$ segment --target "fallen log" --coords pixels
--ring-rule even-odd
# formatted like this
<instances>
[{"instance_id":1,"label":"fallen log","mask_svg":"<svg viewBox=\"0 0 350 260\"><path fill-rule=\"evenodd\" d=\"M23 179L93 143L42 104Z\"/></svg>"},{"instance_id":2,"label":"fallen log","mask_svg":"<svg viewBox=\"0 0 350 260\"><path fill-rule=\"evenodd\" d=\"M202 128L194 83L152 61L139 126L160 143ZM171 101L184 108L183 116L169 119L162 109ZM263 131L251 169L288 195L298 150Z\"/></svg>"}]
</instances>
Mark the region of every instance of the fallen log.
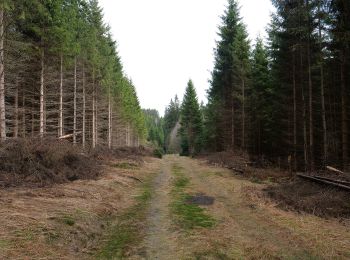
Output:
<instances>
[{"instance_id":1,"label":"fallen log","mask_svg":"<svg viewBox=\"0 0 350 260\"><path fill-rule=\"evenodd\" d=\"M320 176L313 176L316 178L324 180L333 182L341 184L350 186L350 182L346 181L339 180L335 180L328 178L327 178Z\"/></svg>"},{"instance_id":2,"label":"fallen log","mask_svg":"<svg viewBox=\"0 0 350 260\"><path fill-rule=\"evenodd\" d=\"M314 177L301 174L297 174L298 177L309 180L315 182L323 184L326 184L332 186L349 191L350 191L350 186L349 186L342 184L336 183L332 181L324 180Z\"/></svg>"}]
</instances>

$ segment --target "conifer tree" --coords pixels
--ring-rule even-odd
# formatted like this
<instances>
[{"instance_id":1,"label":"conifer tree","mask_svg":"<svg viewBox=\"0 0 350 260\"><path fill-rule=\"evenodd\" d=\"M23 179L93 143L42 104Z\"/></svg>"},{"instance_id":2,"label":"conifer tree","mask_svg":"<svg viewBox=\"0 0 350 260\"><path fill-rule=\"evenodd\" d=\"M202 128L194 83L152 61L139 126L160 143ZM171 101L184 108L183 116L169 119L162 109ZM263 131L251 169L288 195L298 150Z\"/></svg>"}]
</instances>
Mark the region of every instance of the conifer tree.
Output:
<instances>
[{"instance_id":1,"label":"conifer tree","mask_svg":"<svg viewBox=\"0 0 350 260\"><path fill-rule=\"evenodd\" d=\"M200 109L196 92L192 81L191 79L188 83L184 96L181 107L181 114L180 119L181 127L180 132L181 138L182 154L187 155L193 155L201 151L202 145L203 137L202 133L203 129L202 115Z\"/></svg>"},{"instance_id":2,"label":"conifer tree","mask_svg":"<svg viewBox=\"0 0 350 260\"><path fill-rule=\"evenodd\" d=\"M111 38L110 28L104 24L102 10L96 0L59 0L45 1L33 0L11 1L1 1L0 10L4 12L0 45L3 44L0 54L0 70L2 77L0 81L0 139L4 141L5 137L49 136L69 139L76 144L80 143L84 146L107 145L111 148L117 145L138 145L145 136L145 128L144 119L134 86L131 81L125 76L115 42ZM128 127L128 142L120 142L120 132Z\"/></svg>"},{"instance_id":3,"label":"conifer tree","mask_svg":"<svg viewBox=\"0 0 350 260\"><path fill-rule=\"evenodd\" d=\"M268 53L264 45L262 38L258 37L252 55L252 64L251 91L248 105L249 105L251 117L251 127L249 136L250 144L250 149L253 153L258 155L259 157L263 155L271 152L271 144L273 140L270 139L271 135L271 130L273 129L272 120L272 103L275 98L271 86L271 80L269 68Z\"/></svg>"},{"instance_id":4,"label":"conifer tree","mask_svg":"<svg viewBox=\"0 0 350 260\"><path fill-rule=\"evenodd\" d=\"M238 145L245 150L246 128L246 123L247 119L246 110L246 94L249 84L250 65L249 61L250 51L250 46L245 26L241 21L238 5L235 0L229 0L228 5L222 20L222 24L219 28L219 35L221 39L218 42L215 54L215 65L212 74L211 86L208 92L208 100L209 100L205 123L208 130L206 134L208 138L208 147L214 147L218 150L234 150Z\"/></svg>"}]
</instances>

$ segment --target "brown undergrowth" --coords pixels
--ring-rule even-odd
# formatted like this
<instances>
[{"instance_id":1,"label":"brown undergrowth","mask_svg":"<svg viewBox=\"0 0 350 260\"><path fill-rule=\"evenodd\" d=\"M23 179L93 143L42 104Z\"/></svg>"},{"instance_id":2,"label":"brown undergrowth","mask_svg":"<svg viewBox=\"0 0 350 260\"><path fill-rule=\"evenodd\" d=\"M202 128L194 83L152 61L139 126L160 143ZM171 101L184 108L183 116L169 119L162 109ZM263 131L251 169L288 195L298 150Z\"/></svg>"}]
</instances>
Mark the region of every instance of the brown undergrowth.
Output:
<instances>
[{"instance_id":1,"label":"brown undergrowth","mask_svg":"<svg viewBox=\"0 0 350 260\"><path fill-rule=\"evenodd\" d=\"M144 179L150 174L156 171L155 169L159 164L156 159L144 158L142 168L135 160L132 168L124 167L114 167L123 161L120 157L117 161L105 161L101 166L101 174L95 179L78 180L61 184L56 184L43 187L19 187L0 190L0 217L2 221L0 228L0 259L94 259L96 254L104 243L104 234L109 231L109 225L115 218L133 205L135 196ZM131 163L131 159L126 159L126 164Z\"/></svg>"},{"instance_id":2,"label":"brown undergrowth","mask_svg":"<svg viewBox=\"0 0 350 260\"><path fill-rule=\"evenodd\" d=\"M350 218L350 209L349 192L326 186L322 186L322 185L300 180L294 180L294 181L277 185L270 185L263 190L264 194L275 202L279 208L303 213L301 212L313 214L317 216L327 218L331 217L340 219L345 218Z\"/></svg>"},{"instance_id":3,"label":"brown undergrowth","mask_svg":"<svg viewBox=\"0 0 350 260\"><path fill-rule=\"evenodd\" d=\"M291 174L287 171L272 167L272 166L267 163L256 162L252 162L249 160L249 156L242 153L223 152L219 152L200 157L207 161L211 165L230 169L236 175L250 180L254 182L262 182L266 181L273 182L279 182L287 180L291 178Z\"/></svg>"},{"instance_id":4,"label":"brown undergrowth","mask_svg":"<svg viewBox=\"0 0 350 260\"><path fill-rule=\"evenodd\" d=\"M350 219L350 203L348 199L350 193L342 190L324 185L302 180L285 170L281 170L277 168L257 166L255 163L249 162L248 157L241 154L233 154L229 152L221 152L208 155L205 158L209 164L227 168L232 170L232 175L258 183L264 183L266 188L258 195L267 201L271 201L279 208L290 211L294 211L298 213L306 213L315 215L320 217L327 218ZM331 177L342 180L349 180L346 178L332 173ZM331 178L328 172L316 173L325 177ZM254 190L250 190L249 193L254 193Z\"/></svg>"},{"instance_id":5,"label":"brown undergrowth","mask_svg":"<svg viewBox=\"0 0 350 260\"><path fill-rule=\"evenodd\" d=\"M78 146L74 146L67 141L54 139L28 139L22 139L10 140L1 144L0 149L0 187L16 187L20 186L33 187L42 187L56 183L63 183L73 181L80 179L96 179L100 172L98 161L88 154L83 152Z\"/></svg>"}]
</instances>

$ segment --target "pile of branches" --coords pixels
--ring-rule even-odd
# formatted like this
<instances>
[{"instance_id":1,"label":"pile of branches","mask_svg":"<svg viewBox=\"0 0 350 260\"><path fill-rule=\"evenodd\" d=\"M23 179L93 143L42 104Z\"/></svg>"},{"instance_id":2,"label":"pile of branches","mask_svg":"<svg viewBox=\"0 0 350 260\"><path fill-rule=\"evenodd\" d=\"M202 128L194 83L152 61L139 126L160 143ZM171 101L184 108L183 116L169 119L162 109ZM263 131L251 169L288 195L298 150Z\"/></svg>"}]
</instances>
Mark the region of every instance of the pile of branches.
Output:
<instances>
[{"instance_id":1,"label":"pile of branches","mask_svg":"<svg viewBox=\"0 0 350 260\"><path fill-rule=\"evenodd\" d=\"M81 149L64 140L48 139L19 139L6 141L0 145L0 187L15 187L20 186L41 187L56 183L63 183L81 179L95 179L100 173L99 167L96 159L83 153Z\"/></svg>"},{"instance_id":2,"label":"pile of branches","mask_svg":"<svg viewBox=\"0 0 350 260\"><path fill-rule=\"evenodd\" d=\"M271 199L276 202L278 207L287 210L295 211L300 213L302 212L316 215L320 217L329 218L335 217L336 218L350 218L349 192L330 186L319 187L320 185L316 183L305 181L298 179L295 181L278 185L270 185L264 189L264 193Z\"/></svg>"}]
</instances>

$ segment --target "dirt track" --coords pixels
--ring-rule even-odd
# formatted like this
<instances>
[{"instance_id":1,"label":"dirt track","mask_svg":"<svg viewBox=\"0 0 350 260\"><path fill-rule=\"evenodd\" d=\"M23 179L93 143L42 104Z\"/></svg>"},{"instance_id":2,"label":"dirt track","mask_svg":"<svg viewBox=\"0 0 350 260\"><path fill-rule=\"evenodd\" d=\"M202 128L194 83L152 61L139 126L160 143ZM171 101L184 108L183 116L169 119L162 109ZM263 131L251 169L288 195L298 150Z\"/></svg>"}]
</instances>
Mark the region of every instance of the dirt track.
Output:
<instances>
[{"instance_id":1,"label":"dirt track","mask_svg":"<svg viewBox=\"0 0 350 260\"><path fill-rule=\"evenodd\" d=\"M156 190L151 206L156 208L149 220L151 225L158 224L153 234L145 240L153 239L155 247L151 246L148 251L152 252L147 259L335 259L350 259L350 227L344 224L340 224L335 220L326 220L310 215L302 215L277 209L270 203L259 197L259 192L264 186L260 184L255 184L248 181L235 178L229 171L219 168L208 167L205 163L187 158L175 156L168 156L162 161L163 169L155 182ZM166 201L171 199L171 185L169 185L168 169L174 165L183 168L183 172L189 177L191 183L187 190L188 194L204 194L215 198L215 203L210 206L206 206L207 212L217 220L217 224L211 228L198 228L191 230L183 230L173 224L170 229L168 218L164 217L169 213ZM174 255L169 258L170 251Z\"/></svg>"},{"instance_id":2,"label":"dirt track","mask_svg":"<svg viewBox=\"0 0 350 260\"><path fill-rule=\"evenodd\" d=\"M99 250L109 238L103 236L109 232L108 222L116 217L113 223L118 225L118 216L133 206L136 195L140 194L140 188L143 184L127 176L144 179L148 176L153 178L151 191L152 195L147 205L145 216L140 218L138 233L142 238L138 243L124 244L123 259L282 259L350 259L350 225L336 220L326 220L310 215L303 215L278 209L261 194L264 184L258 184L236 178L229 170L208 166L205 162L177 156L167 156L162 160L150 159L141 168L119 169L112 167L106 167L106 173L98 181L79 181L50 188L30 190L3 190L0 194L0 215L2 222L0 229L0 259L96 259ZM175 168L180 170L189 183L184 189L184 193L191 195L201 194L215 198L214 205L200 207L205 209L204 213L216 220L213 227L197 227L188 229L178 224L171 208L174 197Z\"/></svg>"},{"instance_id":3,"label":"dirt track","mask_svg":"<svg viewBox=\"0 0 350 260\"><path fill-rule=\"evenodd\" d=\"M147 223L148 229L146 234L145 245L147 250L146 254L148 259L159 259L170 260L176 258L175 246L176 236L175 234L171 232L171 223L169 210L168 206L170 202L170 197L169 192L171 183L171 171L169 166L166 161L163 161L160 173L159 173L154 182L154 193L147 219Z\"/></svg>"}]
</instances>

